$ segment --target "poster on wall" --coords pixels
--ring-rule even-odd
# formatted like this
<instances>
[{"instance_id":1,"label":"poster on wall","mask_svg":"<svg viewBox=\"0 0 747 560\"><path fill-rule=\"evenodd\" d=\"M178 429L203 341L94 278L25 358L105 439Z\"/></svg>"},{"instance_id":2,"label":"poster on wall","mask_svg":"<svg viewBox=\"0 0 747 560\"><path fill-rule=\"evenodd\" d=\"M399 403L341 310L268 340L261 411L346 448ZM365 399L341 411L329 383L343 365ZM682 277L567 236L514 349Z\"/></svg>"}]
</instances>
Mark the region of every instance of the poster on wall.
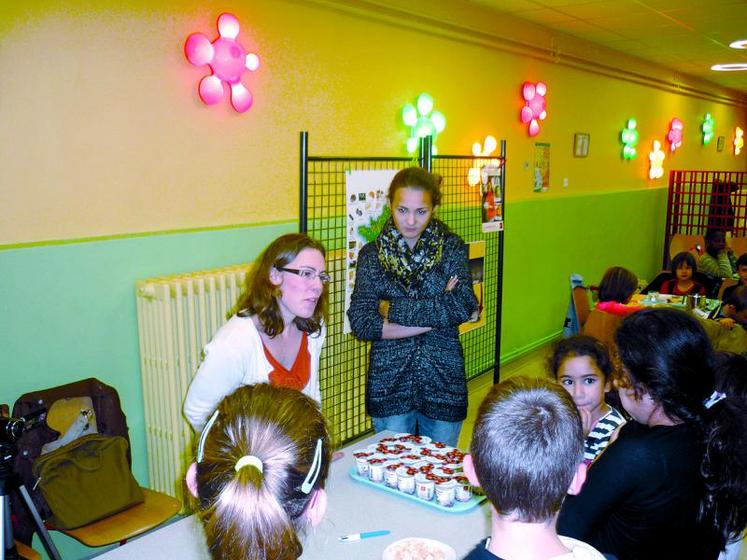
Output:
<instances>
[{"instance_id":1,"label":"poster on wall","mask_svg":"<svg viewBox=\"0 0 747 560\"><path fill-rule=\"evenodd\" d=\"M533 192L547 192L549 188L550 170L550 143L536 143L535 146L534 172L533 177Z\"/></svg>"},{"instance_id":2,"label":"poster on wall","mask_svg":"<svg viewBox=\"0 0 747 560\"><path fill-rule=\"evenodd\" d=\"M398 170L350 170L346 172L346 198L347 202L345 266L345 288L344 323L343 332L347 334L351 332L347 316L347 312L355 283L358 254L361 248L367 243L375 240L390 215L386 197L390 183Z\"/></svg>"},{"instance_id":3,"label":"poster on wall","mask_svg":"<svg viewBox=\"0 0 747 560\"><path fill-rule=\"evenodd\" d=\"M459 325L459 333L462 334L476 329L485 325L486 321L484 310L484 278L486 242L483 240L468 243L468 263L472 279L472 285L478 304L478 308L469 319L469 320Z\"/></svg>"},{"instance_id":4,"label":"poster on wall","mask_svg":"<svg viewBox=\"0 0 747 560\"><path fill-rule=\"evenodd\" d=\"M481 167L480 178L482 194L482 232L485 233L503 231L504 227L503 216L503 194L501 190L501 173L502 169L500 165L492 164Z\"/></svg>"}]
</instances>

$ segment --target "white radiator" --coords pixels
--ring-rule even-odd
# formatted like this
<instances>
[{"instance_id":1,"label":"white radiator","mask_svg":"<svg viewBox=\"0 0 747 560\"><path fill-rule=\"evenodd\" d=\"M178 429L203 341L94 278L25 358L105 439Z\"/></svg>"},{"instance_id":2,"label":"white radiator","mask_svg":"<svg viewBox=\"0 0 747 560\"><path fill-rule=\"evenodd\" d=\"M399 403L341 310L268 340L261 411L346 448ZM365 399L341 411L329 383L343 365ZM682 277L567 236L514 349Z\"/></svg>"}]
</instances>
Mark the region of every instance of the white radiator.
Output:
<instances>
[{"instance_id":1,"label":"white radiator","mask_svg":"<svg viewBox=\"0 0 747 560\"><path fill-rule=\"evenodd\" d=\"M240 295L249 264L218 269L149 279L136 282L137 311L150 487L155 490L182 498L182 477L192 457L192 430L180 412L188 386L201 360L202 350L226 319L226 315Z\"/></svg>"}]
</instances>

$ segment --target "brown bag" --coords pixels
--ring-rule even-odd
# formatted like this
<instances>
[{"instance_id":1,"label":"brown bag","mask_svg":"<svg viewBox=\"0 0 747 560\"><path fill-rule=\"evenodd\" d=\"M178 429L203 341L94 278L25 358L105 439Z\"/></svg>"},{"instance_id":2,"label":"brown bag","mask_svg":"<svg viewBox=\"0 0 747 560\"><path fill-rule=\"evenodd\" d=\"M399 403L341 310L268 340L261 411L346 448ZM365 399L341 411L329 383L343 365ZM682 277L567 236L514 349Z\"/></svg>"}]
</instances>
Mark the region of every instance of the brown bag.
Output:
<instances>
[{"instance_id":1,"label":"brown bag","mask_svg":"<svg viewBox=\"0 0 747 560\"><path fill-rule=\"evenodd\" d=\"M85 525L126 509L144 501L142 490L132 475L127 458L128 444L122 436L105 436L98 434L91 434L80 438L54 451L40 457L34 462L33 471L37 479L37 485L53 514L49 521L57 528L72 529Z\"/></svg>"}]
</instances>

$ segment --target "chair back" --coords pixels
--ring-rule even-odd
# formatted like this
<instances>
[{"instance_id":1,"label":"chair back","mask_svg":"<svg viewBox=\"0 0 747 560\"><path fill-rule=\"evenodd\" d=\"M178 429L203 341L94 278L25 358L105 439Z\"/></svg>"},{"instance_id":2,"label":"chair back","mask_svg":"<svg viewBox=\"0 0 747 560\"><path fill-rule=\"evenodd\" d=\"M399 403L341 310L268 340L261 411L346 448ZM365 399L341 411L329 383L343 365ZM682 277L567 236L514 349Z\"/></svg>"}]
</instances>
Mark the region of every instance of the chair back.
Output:
<instances>
[{"instance_id":1,"label":"chair back","mask_svg":"<svg viewBox=\"0 0 747 560\"><path fill-rule=\"evenodd\" d=\"M584 286L575 286L572 292L574 308L575 310L580 332L582 332L590 313L590 309L588 288Z\"/></svg>"},{"instance_id":2,"label":"chair back","mask_svg":"<svg viewBox=\"0 0 747 560\"><path fill-rule=\"evenodd\" d=\"M675 277L669 270L662 270L659 274L640 291L640 293L645 294L652 292L659 292L664 282Z\"/></svg>"},{"instance_id":3,"label":"chair back","mask_svg":"<svg viewBox=\"0 0 747 560\"><path fill-rule=\"evenodd\" d=\"M12 416L18 418L39 410L40 406L49 409L59 400L81 397L89 397L93 407L99 433L110 436L118 435L124 437L128 442L127 459L131 465L128 429L125 416L116 390L94 378L90 378L60 386L24 394L14 403ZM23 433L17 443L19 452L14 464L14 470L28 490L37 509L43 519L52 514L40 491L34 490L35 478L32 471L34 462L41 454L42 446L59 438L61 433L51 428L47 423L43 424ZM13 497L13 510L19 521L20 534L15 535L21 542L29 542L33 531L33 521L28 517L25 507Z\"/></svg>"},{"instance_id":4,"label":"chair back","mask_svg":"<svg viewBox=\"0 0 747 560\"><path fill-rule=\"evenodd\" d=\"M720 287L724 279L713 277L697 270L693 275L693 280L694 280L704 286L706 291L706 297L713 299L718 297Z\"/></svg>"},{"instance_id":5,"label":"chair back","mask_svg":"<svg viewBox=\"0 0 747 560\"><path fill-rule=\"evenodd\" d=\"M669 245L669 260L671 261L674 256L683 251L690 252L695 256L696 260L702 255L705 250L705 245L704 236L700 235L684 234L677 233L672 236Z\"/></svg>"},{"instance_id":6,"label":"chair back","mask_svg":"<svg viewBox=\"0 0 747 560\"><path fill-rule=\"evenodd\" d=\"M728 240L728 244L732 249L737 257L741 256L743 254L747 253L747 237L734 237Z\"/></svg>"},{"instance_id":7,"label":"chair back","mask_svg":"<svg viewBox=\"0 0 747 560\"><path fill-rule=\"evenodd\" d=\"M732 278L725 278L722 282L718 292L718 299L723 300L724 291L728 288L737 285L738 281Z\"/></svg>"}]
</instances>

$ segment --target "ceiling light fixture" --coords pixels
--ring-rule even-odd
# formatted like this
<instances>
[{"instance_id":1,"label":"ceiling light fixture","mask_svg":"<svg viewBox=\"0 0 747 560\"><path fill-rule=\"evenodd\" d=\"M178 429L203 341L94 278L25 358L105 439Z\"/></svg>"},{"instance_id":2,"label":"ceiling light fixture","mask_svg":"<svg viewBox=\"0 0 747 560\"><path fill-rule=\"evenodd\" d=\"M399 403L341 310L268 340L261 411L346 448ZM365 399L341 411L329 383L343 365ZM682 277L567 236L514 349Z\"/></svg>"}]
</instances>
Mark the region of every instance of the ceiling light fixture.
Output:
<instances>
[{"instance_id":1,"label":"ceiling light fixture","mask_svg":"<svg viewBox=\"0 0 747 560\"><path fill-rule=\"evenodd\" d=\"M737 49L747 49L747 39L741 39L743 40L738 40L731 43L729 44L730 48Z\"/></svg>"},{"instance_id":2,"label":"ceiling light fixture","mask_svg":"<svg viewBox=\"0 0 747 560\"><path fill-rule=\"evenodd\" d=\"M718 71L742 71L747 70L747 63L731 63L727 64L718 64L711 66L711 70Z\"/></svg>"}]
</instances>

